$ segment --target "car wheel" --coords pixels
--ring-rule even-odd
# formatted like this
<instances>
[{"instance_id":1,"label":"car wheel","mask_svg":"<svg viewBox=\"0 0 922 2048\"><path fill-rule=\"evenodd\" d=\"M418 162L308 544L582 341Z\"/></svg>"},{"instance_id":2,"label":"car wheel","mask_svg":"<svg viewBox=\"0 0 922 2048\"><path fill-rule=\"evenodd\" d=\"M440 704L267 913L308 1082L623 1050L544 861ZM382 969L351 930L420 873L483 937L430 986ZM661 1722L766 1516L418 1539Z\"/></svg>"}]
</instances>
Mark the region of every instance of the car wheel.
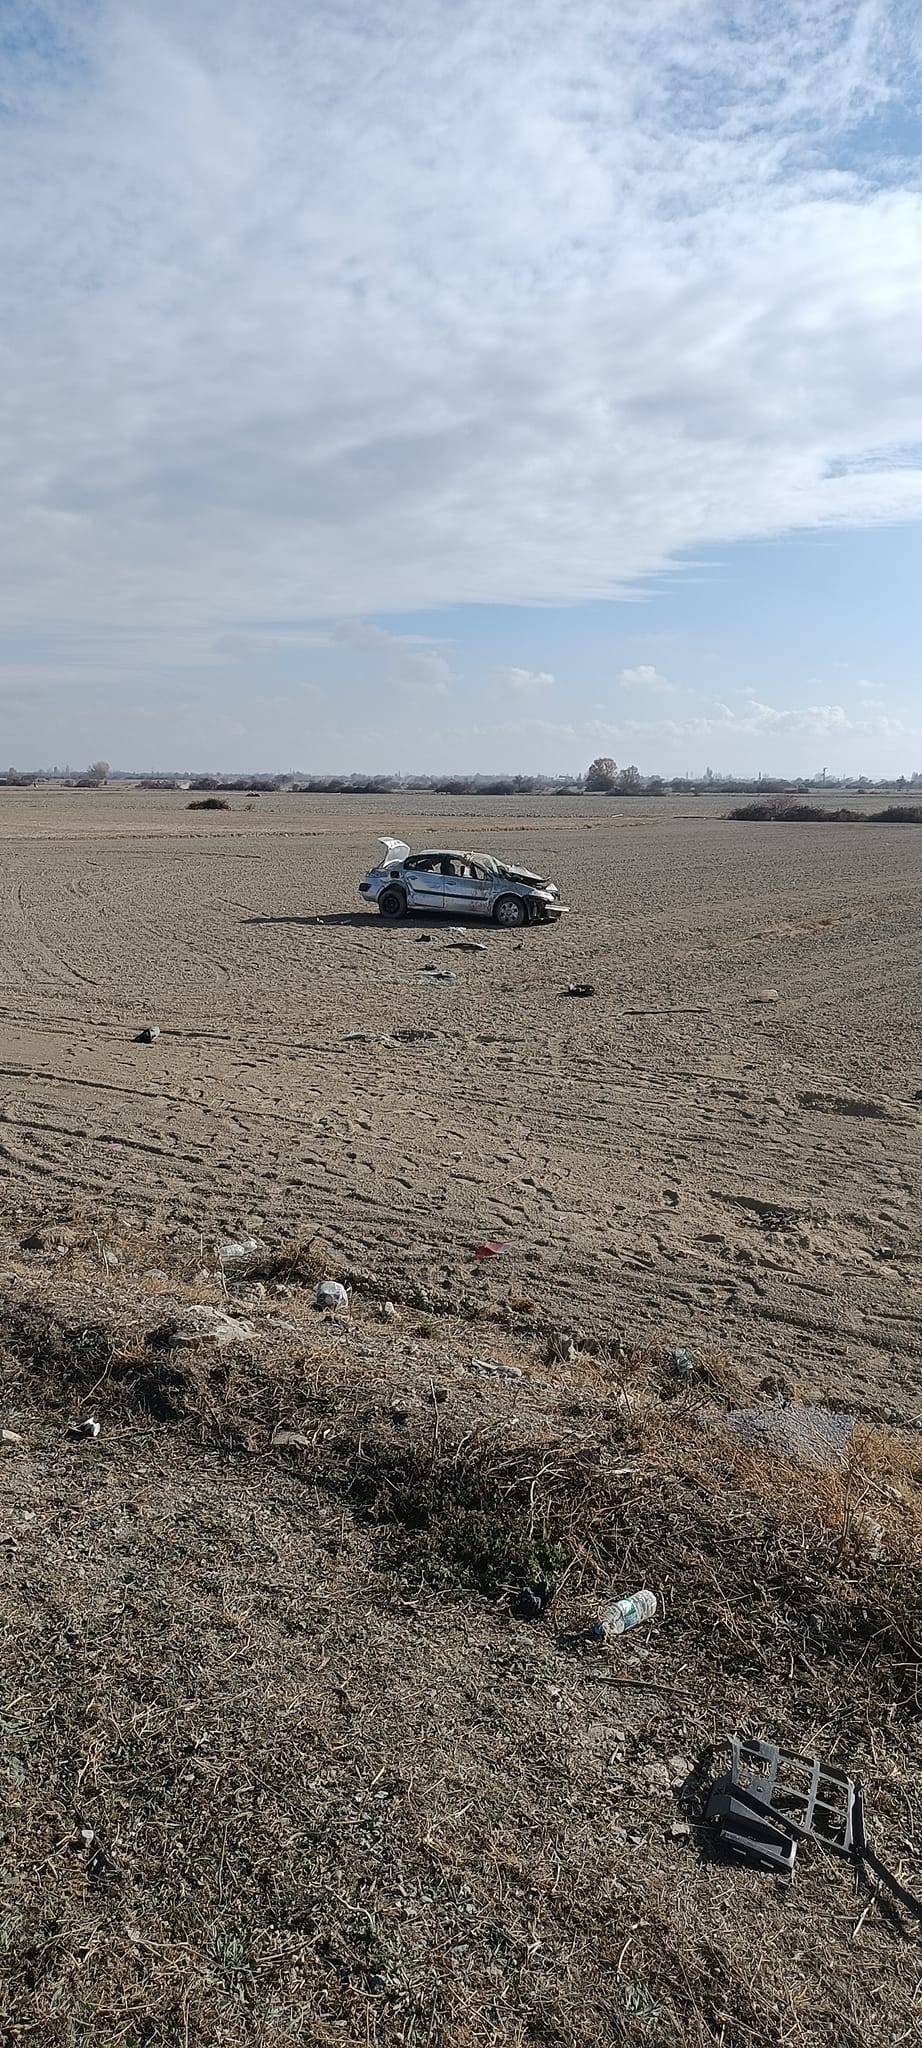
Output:
<instances>
[{"instance_id":1,"label":"car wheel","mask_svg":"<svg viewBox=\"0 0 922 2048\"><path fill-rule=\"evenodd\" d=\"M507 928L520 927L526 922L527 912L524 902L519 898L509 895L500 896L494 908L493 917L496 923Z\"/></svg>"},{"instance_id":2,"label":"car wheel","mask_svg":"<svg viewBox=\"0 0 922 2048\"><path fill-rule=\"evenodd\" d=\"M378 899L378 905L381 916L395 920L401 918L406 914L407 906L406 898L403 892L397 888L387 888Z\"/></svg>"}]
</instances>

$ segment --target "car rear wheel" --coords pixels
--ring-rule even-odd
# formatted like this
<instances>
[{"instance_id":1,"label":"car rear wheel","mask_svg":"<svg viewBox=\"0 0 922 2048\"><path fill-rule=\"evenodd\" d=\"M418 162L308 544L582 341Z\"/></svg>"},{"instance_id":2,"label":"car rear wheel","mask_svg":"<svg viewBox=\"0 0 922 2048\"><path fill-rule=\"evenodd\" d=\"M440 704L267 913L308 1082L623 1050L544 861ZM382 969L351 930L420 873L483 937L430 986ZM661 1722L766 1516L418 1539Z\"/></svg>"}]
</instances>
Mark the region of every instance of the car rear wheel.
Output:
<instances>
[{"instance_id":1,"label":"car rear wheel","mask_svg":"<svg viewBox=\"0 0 922 2048\"><path fill-rule=\"evenodd\" d=\"M378 905L381 916L391 919L400 919L406 914L407 906L406 897L400 889L391 887L385 890L378 899Z\"/></svg>"},{"instance_id":2,"label":"car rear wheel","mask_svg":"<svg viewBox=\"0 0 922 2048\"><path fill-rule=\"evenodd\" d=\"M495 923L508 928L520 927L525 923L527 914L524 902L519 898L508 895L500 896L494 908L493 915Z\"/></svg>"}]
</instances>

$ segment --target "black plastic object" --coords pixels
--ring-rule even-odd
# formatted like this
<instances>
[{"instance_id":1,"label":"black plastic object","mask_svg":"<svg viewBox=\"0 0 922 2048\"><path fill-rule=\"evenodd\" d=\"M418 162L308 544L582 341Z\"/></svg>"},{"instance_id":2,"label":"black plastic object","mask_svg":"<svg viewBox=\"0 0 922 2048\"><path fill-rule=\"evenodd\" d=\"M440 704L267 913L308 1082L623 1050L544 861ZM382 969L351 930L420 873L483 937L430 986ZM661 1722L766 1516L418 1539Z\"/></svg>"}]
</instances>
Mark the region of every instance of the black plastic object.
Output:
<instances>
[{"instance_id":1,"label":"black plastic object","mask_svg":"<svg viewBox=\"0 0 922 2048\"><path fill-rule=\"evenodd\" d=\"M776 1744L730 1737L730 1771L713 1783L703 1818L714 1827L723 1850L743 1861L784 1874L792 1872L799 1840L809 1838L850 1857L855 1853L855 1781L815 1759L782 1751Z\"/></svg>"}]
</instances>

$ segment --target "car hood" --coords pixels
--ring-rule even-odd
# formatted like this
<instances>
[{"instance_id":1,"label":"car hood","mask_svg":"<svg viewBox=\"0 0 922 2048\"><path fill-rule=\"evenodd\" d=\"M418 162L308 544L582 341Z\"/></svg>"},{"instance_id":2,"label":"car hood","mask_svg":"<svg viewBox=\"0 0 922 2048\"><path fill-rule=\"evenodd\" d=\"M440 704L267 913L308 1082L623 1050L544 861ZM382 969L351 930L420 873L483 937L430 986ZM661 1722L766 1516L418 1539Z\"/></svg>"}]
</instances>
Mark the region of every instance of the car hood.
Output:
<instances>
[{"instance_id":1,"label":"car hood","mask_svg":"<svg viewBox=\"0 0 922 2048\"><path fill-rule=\"evenodd\" d=\"M497 863L498 871L508 879L521 884L542 887L548 886L545 878L530 872L501 863Z\"/></svg>"}]
</instances>

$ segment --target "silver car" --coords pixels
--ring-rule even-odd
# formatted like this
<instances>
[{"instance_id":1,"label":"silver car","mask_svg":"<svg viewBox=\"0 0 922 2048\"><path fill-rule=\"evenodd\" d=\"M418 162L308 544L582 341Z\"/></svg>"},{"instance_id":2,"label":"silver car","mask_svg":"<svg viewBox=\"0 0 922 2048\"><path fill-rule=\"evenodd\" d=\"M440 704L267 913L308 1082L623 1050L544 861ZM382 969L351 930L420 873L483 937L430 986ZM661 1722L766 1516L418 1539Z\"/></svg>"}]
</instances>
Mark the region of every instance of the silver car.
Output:
<instances>
[{"instance_id":1,"label":"silver car","mask_svg":"<svg viewBox=\"0 0 922 2048\"><path fill-rule=\"evenodd\" d=\"M396 920L412 912L445 913L455 918L483 917L505 927L523 926L526 922L557 920L564 912L557 885L529 872L509 866L488 855L440 849L411 854L408 844L395 839L383 838L384 858L358 886L364 901L376 904L382 916Z\"/></svg>"}]
</instances>

